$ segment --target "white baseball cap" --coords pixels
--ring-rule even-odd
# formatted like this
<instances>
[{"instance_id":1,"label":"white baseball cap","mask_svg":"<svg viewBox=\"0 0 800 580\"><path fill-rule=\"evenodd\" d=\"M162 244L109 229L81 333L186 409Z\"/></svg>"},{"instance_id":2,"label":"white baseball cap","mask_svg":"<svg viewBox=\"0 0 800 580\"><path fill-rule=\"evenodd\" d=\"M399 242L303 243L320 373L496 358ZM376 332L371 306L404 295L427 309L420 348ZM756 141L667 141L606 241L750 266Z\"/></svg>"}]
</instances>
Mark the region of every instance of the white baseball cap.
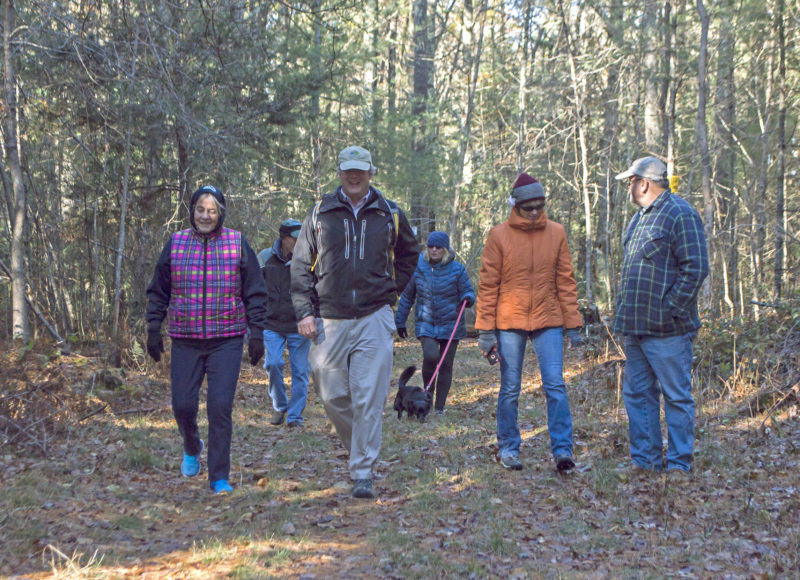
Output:
<instances>
[{"instance_id":1,"label":"white baseball cap","mask_svg":"<svg viewBox=\"0 0 800 580\"><path fill-rule=\"evenodd\" d=\"M635 175L647 179L654 181L660 181L668 179L667 169L664 163L655 157L650 156L635 160L632 164L629 169L617 175L614 179L619 180L629 178Z\"/></svg>"}]
</instances>

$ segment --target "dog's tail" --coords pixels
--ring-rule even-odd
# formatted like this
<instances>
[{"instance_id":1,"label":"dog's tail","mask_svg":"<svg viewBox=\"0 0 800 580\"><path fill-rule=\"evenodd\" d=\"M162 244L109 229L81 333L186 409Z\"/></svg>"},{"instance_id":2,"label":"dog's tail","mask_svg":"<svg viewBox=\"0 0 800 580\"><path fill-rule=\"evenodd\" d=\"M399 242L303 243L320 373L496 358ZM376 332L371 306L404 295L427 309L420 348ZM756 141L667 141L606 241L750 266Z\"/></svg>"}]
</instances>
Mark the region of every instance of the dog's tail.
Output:
<instances>
[{"instance_id":1,"label":"dog's tail","mask_svg":"<svg viewBox=\"0 0 800 580\"><path fill-rule=\"evenodd\" d=\"M416 371L416 367L412 365L408 367L402 372L398 383L398 387L402 387L406 385L406 384L412 377Z\"/></svg>"}]
</instances>

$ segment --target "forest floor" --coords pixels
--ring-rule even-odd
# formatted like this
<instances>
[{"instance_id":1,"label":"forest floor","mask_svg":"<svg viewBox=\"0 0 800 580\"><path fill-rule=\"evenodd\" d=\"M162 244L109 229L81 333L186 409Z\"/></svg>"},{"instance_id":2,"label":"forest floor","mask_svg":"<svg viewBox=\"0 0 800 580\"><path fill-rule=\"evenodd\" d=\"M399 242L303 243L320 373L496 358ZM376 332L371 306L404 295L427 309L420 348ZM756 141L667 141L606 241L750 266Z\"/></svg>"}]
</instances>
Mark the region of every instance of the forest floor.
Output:
<instances>
[{"instance_id":1,"label":"forest floor","mask_svg":"<svg viewBox=\"0 0 800 580\"><path fill-rule=\"evenodd\" d=\"M795 373L782 374L781 396L764 405L757 389L735 389L735 369L720 377L718 389L698 388L695 457L692 479L680 485L660 476L639 479L628 474L627 420L620 395L621 357L607 348L567 352L565 376L573 412L577 469L566 475L557 474L550 457L545 408L535 357L529 353L520 402L523 472L502 470L496 458L495 408L500 372L480 357L474 339L459 344L454 382L446 414L423 423L397 418L391 409L393 390L384 412L384 444L376 470L376 500L351 499L346 456L312 387L302 429L270 426L265 371L244 365L235 404L231 480L235 491L224 497L211 496L205 474L191 480L180 476L181 443L171 414L167 362L131 370L109 369L96 357L4 348L0 359L0 575L23 578L373 578L752 578L797 577L800 566L800 418ZM395 378L406 365L421 363L417 341L396 342ZM800 368L798 350L783 353L783 368ZM770 407L767 413L747 411L756 404ZM703 369L714 379L718 369Z\"/></svg>"}]
</instances>

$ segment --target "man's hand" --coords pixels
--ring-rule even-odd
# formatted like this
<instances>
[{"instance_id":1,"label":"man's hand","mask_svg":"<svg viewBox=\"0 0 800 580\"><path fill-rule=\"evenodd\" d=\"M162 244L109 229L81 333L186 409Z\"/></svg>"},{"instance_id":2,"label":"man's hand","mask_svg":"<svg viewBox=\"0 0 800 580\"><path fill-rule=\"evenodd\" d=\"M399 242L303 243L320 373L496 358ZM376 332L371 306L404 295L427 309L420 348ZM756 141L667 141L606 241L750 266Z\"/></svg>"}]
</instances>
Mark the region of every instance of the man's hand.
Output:
<instances>
[{"instance_id":1,"label":"man's hand","mask_svg":"<svg viewBox=\"0 0 800 580\"><path fill-rule=\"evenodd\" d=\"M315 338L317 333L316 326L316 320L314 316L307 316L298 322L298 333L302 336L306 338L311 339Z\"/></svg>"},{"instance_id":2,"label":"man's hand","mask_svg":"<svg viewBox=\"0 0 800 580\"><path fill-rule=\"evenodd\" d=\"M486 356L491 349L496 345L497 341L496 335L494 331L489 331L481 330L479 332L478 347L482 355Z\"/></svg>"},{"instance_id":3,"label":"man's hand","mask_svg":"<svg viewBox=\"0 0 800 580\"><path fill-rule=\"evenodd\" d=\"M264 354L265 352L265 348L263 340L263 332L254 332L251 328L250 337L248 341L248 351L251 365L256 366Z\"/></svg>"},{"instance_id":4,"label":"man's hand","mask_svg":"<svg viewBox=\"0 0 800 580\"><path fill-rule=\"evenodd\" d=\"M400 339L404 339L408 336L406 327L397 327L397 335Z\"/></svg>"},{"instance_id":5,"label":"man's hand","mask_svg":"<svg viewBox=\"0 0 800 580\"><path fill-rule=\"evenodd\" d=\"M581 346L584 344L584 340L581 334L581 328L574 328L566 330L566 334L569 339L570 343L570 348L576 348Z\"/></svg>"},{"instance_id":6,"label":"man's hand","mask_svg":"<svg viewBox=\"0 0 800 580\"><path fill-rule=\"evenodd\" d=\"M160 329L156 331L148 331L148 335L146 347L149 355L155 362L159 362L161 358L161 355L164 351L163 339L161 335Z\"/></svg>"}]
</instances>

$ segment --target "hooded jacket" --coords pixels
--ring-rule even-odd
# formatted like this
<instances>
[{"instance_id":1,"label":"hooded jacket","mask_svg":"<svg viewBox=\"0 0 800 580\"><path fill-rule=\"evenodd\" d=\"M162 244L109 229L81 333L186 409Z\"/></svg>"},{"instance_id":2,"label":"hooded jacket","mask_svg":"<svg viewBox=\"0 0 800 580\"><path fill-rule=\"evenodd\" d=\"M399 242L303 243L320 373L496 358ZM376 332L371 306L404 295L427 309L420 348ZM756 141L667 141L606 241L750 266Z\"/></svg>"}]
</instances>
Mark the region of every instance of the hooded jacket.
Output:
<instances>
[{"instance_id":1,"label":"hooded jacket","mask_svg":"<svg viewBox=\"0 0 800 580\"><path fill-rule=\"evenodd\" d=\"M530 331L553 327L578 328L582 323L577 301L577 289L564 227L548 219L544 211L533 221L522 218L514 209L507 221L491 229L482 254L475 327L479 330L519 330Z\"/></svg>"},{"instance_id":2,"label":"hooded jacket","mask_svg":"<svg viewBox=\"0 0 800 580\"><path fill-rule=\"evenodd\" d=\"M440 340L450 339L463 300L467 300L467 307L471 307L475 300L475 294L465 267L459 262L455 260L452 251L448 250L442 260L436 264L431 264L427 249L419 257L418 264L413 276L401 295L395 317L396 327L405 327L407 318L412 305L414 303L415 334L417 338L424 336ZM466 336L466 328L465 319L462 315L453 338L458 341Z\"/></svg>"},{"instance_id":3,"label":"hooded jacket","mask_svg":"<svg viewBox=\"0 0 800 580\"><path fill-rule=\"evenodd\" d=\"M283 334L298 333L297 320L291 298L291 274L290 270L293 254L288 257L281 254L281 238L278 238L269 250L260 252L259 256L264 256L264 263L262 267L262 272L267 290L267 322L266 329ZM315 311L317 308L316 299L314 295Z\"/></svg>"},{"instance_id":4,"label":"hooded jacket","mask_svg":"<svg viewBox=\"0 0 800 580\"><path fill-rule=\"evenodd\" d=\"M398 295L408 282L417 264L419 249L412 230L403 212L392 202L385 199L379 190L370 186L366 204L360 209L356 218L351 207L344 199L340 186L334 193L324 195L314 218L313 208L306 216L294 252L291 266L293 303L298 320L315 315L314 300L315 290L319 300L319 313L323 318L338 319L360 318L376 311L385 305L394 306ZM393 207L398 213L398 226L396 231L392 214Z\"/></svg>"},{"instance_id":5,"label":"hooded jacket","mask_svg":"<svg viewBox=\"0 0 800 580\"><path fill-rule=\"evenodd\" d=\"M266 290L255 254L241 232L222 227L225 215L223 194L213 186L199 188L193 195L190 204L190 220L192 228L176 232L165 245L158 260L155 271L147 290L148 302L146 316L149 331L159 331L164 318L168 317L168 334L173 338L210 339L245 335L247 327L260 335L266 324ZM200 197L206 194L212 194L223 207L216 229L208 234L198 233L194 221L194 208Z\"/></svg>"}]
</instances>

